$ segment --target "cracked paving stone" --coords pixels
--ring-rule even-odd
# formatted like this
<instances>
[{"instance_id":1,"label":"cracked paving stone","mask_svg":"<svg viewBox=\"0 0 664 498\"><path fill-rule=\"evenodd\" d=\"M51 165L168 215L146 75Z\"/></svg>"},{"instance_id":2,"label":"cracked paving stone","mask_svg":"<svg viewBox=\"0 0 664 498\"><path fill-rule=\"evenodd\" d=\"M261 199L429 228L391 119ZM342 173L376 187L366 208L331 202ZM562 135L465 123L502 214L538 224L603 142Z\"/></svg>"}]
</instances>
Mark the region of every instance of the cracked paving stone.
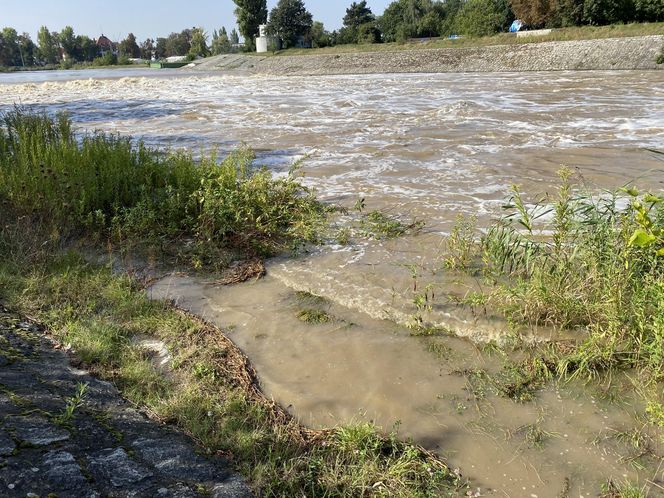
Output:
<instances>
[{"instance_id":1,"label":"cracked paving stone","mask_svg":"<svg viewBox=\"0 0 664 498\"><path fill-rule=\"evenodd\" d=\"M109 482L115 487L124 487L136 483L153 475L150 471L144 468L130 458L123 448L116 449L107 449L93 454L88 457L88 469L96 480L103 482Z\"/></svg>"},{"instance_id":2,"label":"cracked paving stone","mask_svg":"<svg viewBox=\"0 0 664 498\"><path fill-rule=\"evenodd\" d=\"M12 439L7 433L3 432L0 435L0 456L7 456L11 455L14 450L16 446L15 442Z\"/></svg>"},{"instance_id":3,"label":"cracked paving stone","mask_svg":"<svg viewBox=\"0 0 664 498\"><path fill-rule=\"evenodd\" d=\"M142 459L164 474L177 479L192 479L204 481L222 479L228 474L218 470L204 458L198 455L187 445L177 440L173 437L169 439L163 437L159 440L142 438L133 442L132 447Z\"/></svg>"},{"instance_id":4,"label":"cracked paving stone","mask_svg":"<svg viewBox=\"0 0 664 498\"><path fill-rule=\"evenodd\" d=\"M44 455L43 461L44 477L55 487L59 490L65 490L78 489L87 485L87 482L81 470L79 465L72 454L64 451L53 451Z\"/></svg>"},{"instance_id":5,"label":"cracked paving stone","mask_svg":"<svg viewBox=\"0 0 664 498\"><path fill-rule=\"evenodd\" d=\"M215 484L210 495L214 498L251 498L254 496L245 481L239 475L235 474L221 483Z\"/></svg>"},{"instance_id":6,"label":"cracked paving stone","mask_svg":"<svg viewBox=\"0 0 664 498\"><path fill-rule=\"evenodd\" d=\"M37 416L13 416L8 418L5 422L7 426L14 429L15 437L21 441L36 446L46 446L58 442L64 441L70 438L69 432L50 423L47 419Z\"/></svg>"}]
</instances>

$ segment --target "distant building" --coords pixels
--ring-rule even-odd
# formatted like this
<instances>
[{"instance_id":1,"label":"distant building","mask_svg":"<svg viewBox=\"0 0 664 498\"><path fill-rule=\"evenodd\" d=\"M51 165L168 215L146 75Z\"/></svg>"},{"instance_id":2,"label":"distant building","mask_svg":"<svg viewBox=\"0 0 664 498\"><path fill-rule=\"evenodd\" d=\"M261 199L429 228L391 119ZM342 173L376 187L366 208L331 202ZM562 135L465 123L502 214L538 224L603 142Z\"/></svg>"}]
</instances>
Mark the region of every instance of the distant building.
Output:
<instances>
[{"instance_id":1,"label":"distant building","mask_svg":"<svg viewBox=\"0 0 664 498\"><path fill-rule=\"evenodd\" d=\"M114 43L108 38L103 34L95 41L101 55L103 56L106 52L116 53L116 48Z\"/></svg>"}]
</instances>

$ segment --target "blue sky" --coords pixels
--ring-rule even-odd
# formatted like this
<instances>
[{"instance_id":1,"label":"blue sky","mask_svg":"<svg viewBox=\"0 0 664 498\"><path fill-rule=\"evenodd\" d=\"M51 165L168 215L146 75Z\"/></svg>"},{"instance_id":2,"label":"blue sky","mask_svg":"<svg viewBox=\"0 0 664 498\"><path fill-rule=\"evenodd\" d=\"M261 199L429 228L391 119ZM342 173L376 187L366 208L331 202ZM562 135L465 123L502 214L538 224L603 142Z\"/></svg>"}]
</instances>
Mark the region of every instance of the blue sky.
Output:
<instances>
[{"instance_id":1,"label":"blue sky","mask_svg":"<svg viewBox=\"0 0 664 498\"><path fill-rule=\"evenodd\" d=\"M76 34L85 34L95 38L103 33L114 40L122 39L131 31L140 40L150 37L166 36L173 31L178 32L187 27L201 26L211 34L214 29L225 25L229 30L236 25L233 11L235 6L232 0L195 0L191 3L180 0L114 0L110 1L88 0L0 0L0 28L7 26L15 28L19 33L26 31L36 38L36 33L40 26L45 25L51 30L60 31L65 25L72 25ZM353 0L305 0L305 4L316 20L324 22L326 28L332 30L340 27L346 9ZM391 0L368 0L368 4L376 14L380 14ZM268 0L268 8L272 8L278 0Z\"/></svg>"}]
</instances>

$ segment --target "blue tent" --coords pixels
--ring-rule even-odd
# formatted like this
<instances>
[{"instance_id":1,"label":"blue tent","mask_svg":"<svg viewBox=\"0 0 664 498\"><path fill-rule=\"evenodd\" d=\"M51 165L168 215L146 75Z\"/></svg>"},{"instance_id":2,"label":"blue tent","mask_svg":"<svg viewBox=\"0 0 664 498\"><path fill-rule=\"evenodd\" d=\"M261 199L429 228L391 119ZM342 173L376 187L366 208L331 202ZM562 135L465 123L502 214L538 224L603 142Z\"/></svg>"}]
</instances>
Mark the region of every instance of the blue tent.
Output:
<instances>
[{"instance_id":1,"label":"blue tent","mask_svg":"<svg viewBox=\"0 0 664 498\"><path fill-rule=\"evenodd\" d=\"M510 27L509 30L510 33L515 33L521 30L524 25L524 23L520 20L515 20Z\"/></svg>"}]
</instances>

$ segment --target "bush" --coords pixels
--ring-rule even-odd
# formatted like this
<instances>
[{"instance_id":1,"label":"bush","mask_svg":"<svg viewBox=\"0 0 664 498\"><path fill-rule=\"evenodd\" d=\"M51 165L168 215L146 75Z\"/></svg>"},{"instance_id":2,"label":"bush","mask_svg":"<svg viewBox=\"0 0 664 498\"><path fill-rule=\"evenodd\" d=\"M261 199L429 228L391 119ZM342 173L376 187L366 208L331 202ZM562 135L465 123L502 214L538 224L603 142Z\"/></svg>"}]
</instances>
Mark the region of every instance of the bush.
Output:
<instances>
[{"instance_id":1,"label":"bush","mask_svg":"<svg viewBox=\"0 0 664 498\"><path fill-rule=\"evenodd\" d=\"M286 178L273 179L269 171L253 166L254 155L248 150L238 151L219 163L214 153L197 162L187 153L160 152L123 137L98 133L76 137L68 116L60 115L54 118L17 109L3 116L0 128L0 200L16 213L52 227L62 235L108 235L123 241L146 241L163 245L184 238L192 239L204 255L209 248L233 248L253 253L268 254L316 239L318 230L325 216L325 209L291 173Z\"/></svg>"},{"instance_id":2,"label":"bush","mask_svg":"<svg viewBox=\"0 0 664 498\"><path fill-rule=\"evenodd\" d=\"M111 52L106 52L103 56L95 58L92 62L94 66L109 66L117 64L117 57Z\"/></svg>"},{"instance_id":3,"label":"bush","mask_svg":"<svg viewBox=\"0 0 664 498\"><path fill-rule=\"evenodd\" d=\"M513 19L510 11L505 2L498 0L468 0L455 17L455 23L456 31L460 34L475 37L488 36L503 30Z\"/></svg>"}]
</instances>

